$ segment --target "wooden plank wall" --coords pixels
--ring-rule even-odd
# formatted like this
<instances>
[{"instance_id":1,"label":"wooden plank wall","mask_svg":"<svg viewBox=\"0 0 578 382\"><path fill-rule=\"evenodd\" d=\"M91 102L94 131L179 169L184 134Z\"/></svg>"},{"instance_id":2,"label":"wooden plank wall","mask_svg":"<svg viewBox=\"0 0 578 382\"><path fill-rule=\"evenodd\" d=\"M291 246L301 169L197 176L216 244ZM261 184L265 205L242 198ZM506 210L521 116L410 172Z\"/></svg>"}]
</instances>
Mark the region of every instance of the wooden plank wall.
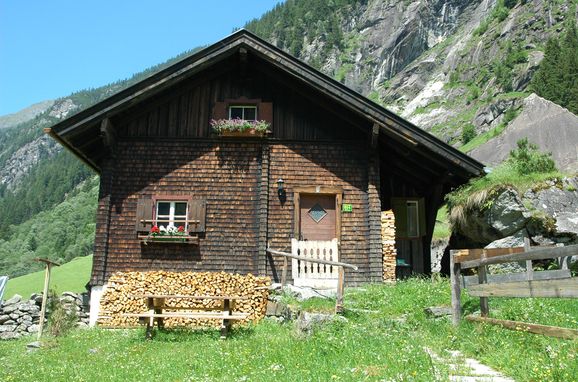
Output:
<instances>
[{"instance_id":1,"label":"wooden plank wall","mask_svg":"<svg viewBox=\"0 0 578 382\"><path fill-rule=\"evenodd\" d=\"M207 271L256 272L258 232L258 165L261 149L260 144L239 142L222 145L205 142L120 142L119 154L116 160L116 170L112 185L110 225L105 269L94 267L93 281L106 280L114 271L142 271L156 269L179 271L203 270ZM164 244L141 245L136 238L135 225L137 199L142 196L151 196L155 194L191 195L195 198L207 200L206 229L200 245ZM100 222L104 213L106 199L103 199L98 221ZM103 258L100 251L95 253L95 263L100 264ZM98 244L105 237L99 229L96 236Z\"/></svg>"},{"instance_id":2,"label":"wooden plank wall","mask_svg":"<svg viewBox=\"0 0 578 382\"><path fill-rule=\"evenodd\" d=\"M272 129L274 138L297 140L363 140L367 132L363 127L367 123L354 114L329 107L327 100L319 104L303 96L306 94L321 101L325 96L310 94L311 90L298 88L295 82L283 78L282 74L263 73L256 69L248 70L244 77L240 77L236 63L226 62L203 74L202 78L194 77L171 89L126 111L113 121L121 137L210 137L211 133L209 124L215 103L237 98L260 99L264 102L272 102L274 111ZM347 114L346 120L342 117Z\"/></svg>"}]
</instances>

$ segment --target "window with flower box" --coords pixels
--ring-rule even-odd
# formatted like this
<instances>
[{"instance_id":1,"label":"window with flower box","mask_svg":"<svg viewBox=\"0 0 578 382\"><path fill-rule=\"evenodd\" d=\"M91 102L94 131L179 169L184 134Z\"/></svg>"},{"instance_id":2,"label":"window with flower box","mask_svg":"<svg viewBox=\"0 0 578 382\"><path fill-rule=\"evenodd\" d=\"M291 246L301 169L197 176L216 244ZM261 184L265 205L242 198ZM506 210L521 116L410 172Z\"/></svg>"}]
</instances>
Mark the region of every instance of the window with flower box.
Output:
<instances>
[{"instance_id":1,"label":"window with flower box","mask_svg":"<svg viewBox=\"0 0 578 382\"><path fill-rule=\"evenodd\" d=\"M237 136L241 137L246 136L265 136L271 132L273 117L273 110L271 102L264 102L260 99L250 99L245 97L241 97L236 99L226 99L221 102L216 102L213 107L212 118L210 122L213 133L222 136L226 136L230 137Z\"/></svg>"},{"instance_id":2,"label":"window with flower box","mask_svg":"<svg viewBox=\"0 0 578 382\"><path fill-rule=\"evenodd\" d=\"M202 199L178 195L157 195L159 196L146 197L140 198L137 203L136 220L136 228L137 236L141 242L145 243L152 242L177 242L194 243L198 242L198 234L205 231L205 221L206 201Z\"/></svg>"}]
</instances>

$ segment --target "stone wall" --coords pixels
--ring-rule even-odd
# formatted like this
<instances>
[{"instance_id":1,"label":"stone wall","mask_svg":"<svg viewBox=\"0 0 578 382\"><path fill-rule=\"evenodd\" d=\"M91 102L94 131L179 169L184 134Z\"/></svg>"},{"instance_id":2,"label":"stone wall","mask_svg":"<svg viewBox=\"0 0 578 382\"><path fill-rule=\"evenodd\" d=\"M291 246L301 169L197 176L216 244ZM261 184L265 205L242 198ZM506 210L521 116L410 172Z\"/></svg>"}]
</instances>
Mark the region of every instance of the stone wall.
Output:
<instances>
[{"instance_id":1,"label":"stone wall","mask_svg":"<svg viewBox=\"0 0 578 382\"><path fill-rule=\"evenodd\" d=\"M39 328L42 299L42 294L31 294L29 300L23 300L20 295L15 295L11 298L3 302L0 306L0 340L14 339L19 338L24 335L29 335L38 332ZM75 312L78 318L78 327L88 327L88 308L83 305L82 295L71 292L64 292L59 298L64 308L68 312ZM51 313L48 310L46 317Z\"/></svg>"},{"instance_id":2,"label":"stone wall","mask_svg":"<svg viewBox=\"0 0 578 382\"><path fill-rule=\"evenodd\" d=\"M396 277L396 259L397 255L395 245L395 219L393 210L381 211L381 235L382 243L383 265L383 281L395 281Z\"/></svg>"}]
</instances>

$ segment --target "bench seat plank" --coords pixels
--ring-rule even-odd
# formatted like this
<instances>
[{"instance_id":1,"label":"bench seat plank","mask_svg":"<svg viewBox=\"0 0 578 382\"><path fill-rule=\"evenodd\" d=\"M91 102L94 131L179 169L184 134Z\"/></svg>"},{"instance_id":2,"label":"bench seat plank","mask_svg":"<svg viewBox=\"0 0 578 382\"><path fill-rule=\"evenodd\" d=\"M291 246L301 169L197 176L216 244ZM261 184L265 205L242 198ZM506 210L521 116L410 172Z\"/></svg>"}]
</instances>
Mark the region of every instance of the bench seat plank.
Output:
<instances>
[{"instance_id":1,"label":"bench seat plank","mask_svg":"<svg viewBox=\"0 0 578 382\"><path fill-rule=\"evenodd\" d=\"M188 299L205 300L203 299L212 300L247 300L250 298L246 296L207 296L209 295L201 296L177 295L145 295L141 296L133 296L136 298L151 298L160 299L164 298L167 299Z\"/></svg>"},{"instance_id":2,"label":"bench seat plank","mask_svg":"<svg viewBox=\"0 0 578 382\"><path fill-rule=\"evenodd\" d=\"M178 312L156 313L152 313L145 312L141 313L126 313L122 316L128 317L151 318L180 318L203 319L216 319L237 320L241 320L246 319L249 315L249 313L236 313L230 314L224 313L202 312Z\"/></svg>"}]
</instances>

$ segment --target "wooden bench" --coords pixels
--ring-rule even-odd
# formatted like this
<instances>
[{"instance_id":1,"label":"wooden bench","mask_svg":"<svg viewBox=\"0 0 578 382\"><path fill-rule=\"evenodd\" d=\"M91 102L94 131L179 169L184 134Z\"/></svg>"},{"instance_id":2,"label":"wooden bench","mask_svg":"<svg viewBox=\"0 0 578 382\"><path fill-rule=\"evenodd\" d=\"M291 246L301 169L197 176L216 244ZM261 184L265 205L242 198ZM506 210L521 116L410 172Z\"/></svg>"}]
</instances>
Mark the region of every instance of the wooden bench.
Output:
<instances>
[{"instance_id":1,"label":"wooden bench","mask_svg":"<svg viewBox=\"0 0 578 382\"><path fill-rule=\"evenodd\" d=\"M158 328L164 328L164 318L214 319L222 320L221 329L221 338L226 338L231 326L232 321L246 319L250 313L233 312L234 307L236 300L245 300L249 298L241 296L202 296L180 295L147 295L142 297L146 299L148 311L140 313L126 313L122 316L129 317L139 317L139 323L147 325L146 332L146 339L152 339L152 330L156 321ZM221 307L201 307L171 306L166 304L166 299L201 300L213 300L222 301Z\"/></svg>"}]
</instances>

